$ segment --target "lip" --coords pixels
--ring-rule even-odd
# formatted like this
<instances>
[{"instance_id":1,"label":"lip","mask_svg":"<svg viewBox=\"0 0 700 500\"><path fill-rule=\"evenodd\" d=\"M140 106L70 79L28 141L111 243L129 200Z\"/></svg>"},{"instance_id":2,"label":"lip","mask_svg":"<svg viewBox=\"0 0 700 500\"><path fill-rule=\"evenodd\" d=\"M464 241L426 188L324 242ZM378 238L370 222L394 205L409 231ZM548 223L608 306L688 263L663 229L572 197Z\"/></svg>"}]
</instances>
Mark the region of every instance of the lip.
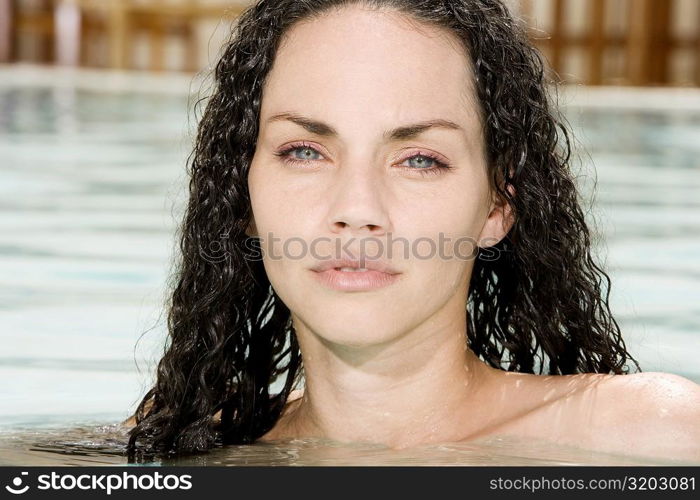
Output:
<instances>
[{"instance_id":1,"label":"lip","mask_svg":"<svg viewBox=\"0 0 700 500\"><path fill-rule=\"evenodd\" d=\"M320 283L329 288L341 291L367 291L382 288L390 285L399 279L400 274L387 263L382 261L363 260L361 265L360 261L351 259L325 260L312 269L314 276ZM340 267L365 268L367 271L340 271Z\"/></svg>"},{"instance_id":2,"label":"lip","mask_svg":"<svg viewBox=\"0 0 700 500\"><path fill-rule=\"evenodd\" d=\"M396 270L387 262L379 260L374 260L365 258L361 260L350 258L340 259L324 260L320 262L312 268L314 271L319 272L345 267L356 268L365 268L371 271L376 271L388 274L398 274L398 271Z\"/></svg>"}]
</instances>

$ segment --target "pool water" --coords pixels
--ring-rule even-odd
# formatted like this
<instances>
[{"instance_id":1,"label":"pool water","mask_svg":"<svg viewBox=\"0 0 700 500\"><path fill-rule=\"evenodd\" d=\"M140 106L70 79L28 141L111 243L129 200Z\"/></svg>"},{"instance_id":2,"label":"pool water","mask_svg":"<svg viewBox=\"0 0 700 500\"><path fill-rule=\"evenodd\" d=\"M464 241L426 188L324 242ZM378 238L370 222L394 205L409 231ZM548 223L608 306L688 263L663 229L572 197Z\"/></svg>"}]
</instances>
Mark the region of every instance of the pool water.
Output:
<instances>
[{"instance_id":1,"label":"pool water","mask_svg":"<svg viewBox=\"0 0 700 500\"><path fill-rule=\"evenodd\" d=\"M68 72L41 68L0 67L0 343L0 378L0 465L82 465L123 463L124 431L114 424L129 416L147 389L165 337L162 305L175 244L174 232L186 200L185 161L191 145L195 119L191 111L199 86L188 78ZM611 307L622 328L627 345L644 370L676 373L700 383L700 258L700 109L582 106L574 100L566 108L567 115L589 157L583 156L580 181L583 192L590 190L594 180L590 162L596 164L596 201L591 214L601 229L602 247L613 282ZM596 453L542 443L500 439L466 444L433 446L397 451L369 445L345 445L315 440L227 448L177 463L229 465L252 464L598 464L671 463L667 461Z\"/></svg>"},{"instance_id":2,"label":"pool water","mask_svg":"<svg viewBox=\"0 0 700 500\"><path fill-rule=\"evenodd\" d=\"M258 444L229 446L214 449L207 453L183 458L155 460L148 465L233 466L322 466L371 465L394 466L460 465L501 465L516 466L553 465L690 465L686 461L627 456L619 454L601 453L539 441L525 440L508 437L496 437L472 442L421 446L402 450L392 450L384 446L364 443L343 444L323 439L300 439ZM39 466L71 466L128 465L124 457L125 443L128 438L124 429L115 424L98 426L75 426L52 429L14 430L0 437L0 465L29 464Z\"/></svg>"}]
</instances>

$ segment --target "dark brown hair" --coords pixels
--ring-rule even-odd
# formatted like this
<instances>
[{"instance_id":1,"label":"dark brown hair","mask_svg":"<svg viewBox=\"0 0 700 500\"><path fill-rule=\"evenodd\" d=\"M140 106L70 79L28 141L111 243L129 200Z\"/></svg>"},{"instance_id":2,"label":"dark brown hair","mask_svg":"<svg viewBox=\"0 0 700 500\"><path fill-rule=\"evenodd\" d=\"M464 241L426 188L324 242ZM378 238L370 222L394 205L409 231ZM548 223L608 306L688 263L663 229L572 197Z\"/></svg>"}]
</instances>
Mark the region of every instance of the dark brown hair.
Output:
<instances>
[{"instance_id":1,"label":"dark brown hair","mask_svg":"<svg viewBox=\"0 0 700 500\"><path fill-rule=\"evenodd\" d=\"M591 372L625 374L630 357L608 305L610 279L592 257L590 235L569 164L570 148L569 133L550 102L548 83L541 57L524 36L523 31L500 0L259 0L241 15L214 71L215 87L200 121L194 151L190 158L189 202L181 229L175 284L168 310L169 342L157 369L157 380L138 406L127 449L130 462L155 456L202 452L216 445L253 442L274 426L291 391L301 379L302 360L288 310L271 287L261 261L245 258L249 242L245 232L252 215L246 177L256 147L262 87L283 36L294 24L330 10L359 2L371 8L393 9L416 20L446 29L463 43L471 60L483 123L491 186L512 208L516 220L506 237L475 260L468 300L468 347L489 365L508 371L556 374ZM281 381L281 392L270 395L270 385ZM215 425L211 417L221 409L221 422Z\"/></svg>"}]
</instances>

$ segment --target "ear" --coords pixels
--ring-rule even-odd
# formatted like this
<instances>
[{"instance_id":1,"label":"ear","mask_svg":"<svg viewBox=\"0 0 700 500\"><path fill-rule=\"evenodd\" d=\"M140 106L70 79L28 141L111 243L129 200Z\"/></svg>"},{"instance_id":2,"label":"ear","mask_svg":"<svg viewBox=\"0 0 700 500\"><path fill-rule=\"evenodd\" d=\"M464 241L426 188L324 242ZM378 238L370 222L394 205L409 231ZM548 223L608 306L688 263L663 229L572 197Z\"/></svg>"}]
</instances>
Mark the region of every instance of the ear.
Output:
<instances>
[{"instance_id":1,"label":"ear","mask_svg":"<svg viewBox=\"0 0 700 500\"><path fill-rule=\"evenodd\" d=\"M511 228L514 222L514 215L511 206L504 200L500 199L494 191L492 198L488 216L480 234L478 240L478 246L482 248L486 248L494 245L503 239ZM515 197L515 187L509 184L507 189L511 196Z\"/></svg>"}]
</instances>

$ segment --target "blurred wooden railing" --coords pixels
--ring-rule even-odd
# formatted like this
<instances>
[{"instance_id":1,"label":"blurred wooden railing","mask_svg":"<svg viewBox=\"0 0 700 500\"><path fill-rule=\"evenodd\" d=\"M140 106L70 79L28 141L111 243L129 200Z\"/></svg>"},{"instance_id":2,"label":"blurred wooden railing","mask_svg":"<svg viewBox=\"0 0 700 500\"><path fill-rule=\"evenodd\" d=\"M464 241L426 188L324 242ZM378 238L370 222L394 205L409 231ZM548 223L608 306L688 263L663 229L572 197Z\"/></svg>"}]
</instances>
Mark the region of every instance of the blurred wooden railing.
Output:
<instances>
[{"instance_id":1,"label":"blurred wooden railing","mask_svg":"<svg viewBox=\"0 0 700 500\"><path fill-rule=\"evenodd\" d=\"M247 2L223 1L216 3L206 3L195 0L147 0L0 0L0 12L7 12L10 19L5 54L0 49L0 60L10 61L19 60L17 46L22 35L34 38L41 47L37 58L37 62L55 62L71 65L102 66L121 69L134 67L133 41L136 36L145 34L148 40L149 53L147 69L154 71L163 70L165 39L175 37L180 39L185 48L183 59L179 69L186 71L200 70L199 51L195 34L198 23L208 19L234 18L242 12Z\"/></svg>"},{"instance_id":2,"label":"blurred wooden railing","mask_svg":"<svg viewBox=\"0 0 700 500\"><path fill-rule=\"evenodd\" d=\"M565 81L573 80L592 85L611 84L634 85L700 85L700 1L666 0L587 0L583 3L570 0L522 0L515 5L530 26L530 37L546 55L552 69ZM577 16L585 20L583 29L573 30L567 28ZM583 61L575 69L571 69L571 61L576 51ZM678 29L679 20L692 27L692 31ZM684 67L674 69L673 62L684 61ZM585 12L575 12L575 8L584 5Z\"/></svg>"},{"instance_id":3,"label":"blurred wooden railing","mask_svg":"<svg viewBox=\"0 0 700 500\"><path fill-rule=\"evenodd\" d=\"M552 68L563 81L591 84L644 85L700 85L700 0L506 0L529 25L531 38L546 56ZM143 69L164 70L165 45L176 38L185 48L178 70L195 71L202 67L195 30L206 19L235 18L252 0L0 0L0 62L20 59L17 48L22 39L33 38L38 61L119 68L135 68L136 38L147 38L147 63ZM685 22L686 29L678 30L679 20Z\"/></svg>"}]
</instances>

